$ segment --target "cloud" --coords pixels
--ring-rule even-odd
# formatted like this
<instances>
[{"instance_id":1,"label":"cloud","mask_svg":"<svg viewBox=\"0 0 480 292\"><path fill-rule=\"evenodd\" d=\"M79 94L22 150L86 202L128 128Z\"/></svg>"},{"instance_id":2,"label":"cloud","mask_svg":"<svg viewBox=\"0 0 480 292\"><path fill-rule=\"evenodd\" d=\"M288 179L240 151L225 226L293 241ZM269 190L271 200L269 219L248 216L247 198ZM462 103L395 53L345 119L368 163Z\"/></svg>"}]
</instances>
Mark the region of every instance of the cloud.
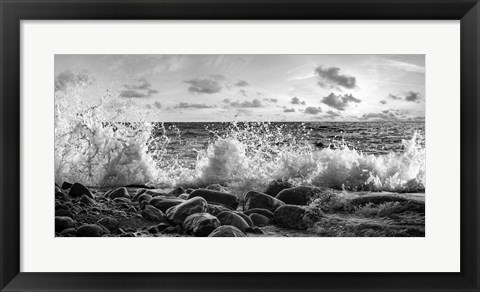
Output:
<instances>
[{"instance_id":1,"label":"cloud","mask_svg":"<svg viewBox=\"0 0 480 292\"><path fill-rule=\"evenodd\" d=\"M299 98L295 96L295 97L292 98L290 102L291 104L298 105L304 105L306 104L305 101L300 101L300 99Z\"/></svg>"},{"instance_id":2,"label":"cloud","mask_svg":"<svg viewBox=\"0 0 480 292\"><path fill-rule=\"evenodd\" d=\"M243 89L241 89L241 91L240 89L238 93L246 97L247 95L248 97L247 91Z\"/></svg>"},{"instance_id":3,"label":"cloud","mask_svg":"<svg viewBox=\"0 0 480 292\"><path fill-rule=\"evenodd\" d=\"M216 106L204 104L192 103L181 102L174 107L174 108L181 109L202 109L209 108L213 108Z\"/></svg>"},{"instance_id":4,"label":"cloud","mask_svg":"<svg viewBox=\"0 0 480 292\"><path fill-rule=\"evenodd\" d=\"M256 99L251 100L253 101L246 101L242 102L236 101L237 102L232 102L229 104L233 107L240 108L256 108L263 107L263 106L260 100Z\"/></svg>"},{"instance_id":5,"label":"cloud","mask_svg":"<svg viewBox=\"0 0 480 292\"><path fill-rule=\"evenodd\" d=\"M150 97L155 94L158 93L158 90L152 88L152 85L144 78L139 78L141 79L137 79L135 84L124 84L123 87L124 88L119 94L120 97L125 98L146 98Z\"/></svg>"},{"instance_id":6,"label":"cloud","mask_svg":"<svg viewBox=\"0 0 480 292\"><path fill-rule=\"evenodd\" d=\"M421 73L425 73L425 66L419 66L419 65L408 62L401 61L395 60L386 60L387 65L395 67L398 69L403 70L409 72Z\"/></svg>"},{"instance_id":7,"label":"cloud","mask_svg":"<svg viewBox=\"0 0 480 292\"><path fill-rule=\"evenodd\" d=\"M359 118L362 120L398 120L396 113L398 110L389 109L391 110L385 110L379 113L368 113L364 114Z\"/></svg>"},{"instance_id":8,"label":"cloud","mask_svg":"<svg viewBox=\"0 0 480 292\"><path fill-rule=\"evenodd\" d=\"M264 101L275 103L279 102L278 101L278 99L274 98L264 98Z\"/></svg>"},{"instance_id":9,"label":"cloud","mask_svg":"<svg viewBox=\"0 0 480 292\"><path fill-rule=\"evenodd\" d=\"M162 104L159 102L157 101L152 104L158 109L161 109L162 108Z\"/></svg>"},{"instance_id":10,"label":"cloud","mask_svg":"<svg viewBox=\"0 0 480 292\"><path fill-rule=\"evenodd\" d=\"M388 102L384 100L383 100L379 102L381 103L380 104L386 105L385 104Z\"/></svg>"},{"instance_id":11,"label":"cloud","mask_svg":"<svg viewBox=\"0 0 480 292\"><path fill-rule=\"evenodd\" d=\"M235 86L240 87L244 87L249 86L249 83L243 80L239 80L235 83L234 84Z\"/></svg>"},{"instance_id":12,"label":"cloud","mask_svg":"<svg viewBox=\"0 0 480 292\"><path fill-rule=\"evenodd\" d=\"M422 95L418 92L408 91L403 97L401 96L391 94L390 93L388 97L395 100L404 100L410 102L420 102Z\"/></svg>"},{"instance_id":13,"label":"cloud","mask_svg":"<svg viewBox=\"0 0 480 292\"><path fill-rule=\"evenodd\" d=\"M210 74L210 77L215 80L220 81L221 81L225 79L225 76L221 74Z\"/></svg>"},{"instance_id":14,"label":"cloud","mask_svg":"<svg viewBox=\"0 0 480 292\"><path fill-rule=\"evenodd\" d=\"M304 109L304 113L307 114L317 115L318 114L322 112L322 111L321 107L308 107Z\"/></svg>"},{"instance_id":15,"label":"cloud","mask_svg":"<svg viewBox=\"0 0 480 292\"><path fill-rule=\"evenodd\" d=\"M212 94L217 93L221 91L222 87L219 83L216 78L205 78L203 79L197 78L193 79L184 81L185 83L191 85L188 87L188 91L193 93L208 94Z\"/></svg>"},{"instance_id":16,"label":"cloud","mask_svg":"<svg viewBox=\"0 0 480 292\"><path fill-rule=\"evenodd\" d=\"M285 108L284 111L286 113L291 112L295 112L295 108Z\"/></svg>"},{"instance_id":17,"label":"cloud","mask_svg":"<svg viewBox=\"0 0 480 292\"><path fill-rule=\"evenodd\" d=\"M344 87L342 88L352 89L356 87L356 78L352 76L344 75L339 74L341 68L335 67L324 68L323 66L319 66L315 68L315 72L319 78L318 83L321 87L328 88L339 88Z\"/></svg>"},{"instance_id":18,"label":"cloud","mask_svg":"<svg viewBox=\"0 0 480 292\"><path fill-rule=\"evenodd\" d=\"M362 101L361 100L354 97L350 94L338 95L333 94L335 93L330 93L330 94L322 99L321 102L326 104L329 106L338 110L344 111L348 104L352 102L355 103L359 103Z\"/></svg>"},{"instance_id":19,"label":"cloud","mask_svg":"<svg viewBox=\"0 0 480 292\"><path fill-rule=\"evenodd\" d=\"M227 99L223 99L223 102L226 103L230 103L230 100L226 98Z\"/></svg>"},{"instance_id":20,"label":"cloud","mask_svg":"<svg viewBox=\"0 0 480 292\"><path fill-rule=\"evenodd\" d=\"M74 73L69 70L62 72L55 77L55 92L58 91L63 91L70 85L78 85L82 86L87 84L92 81L91 80L88 75L87 75L83 73Z\"/></svg>"}]
</instances>

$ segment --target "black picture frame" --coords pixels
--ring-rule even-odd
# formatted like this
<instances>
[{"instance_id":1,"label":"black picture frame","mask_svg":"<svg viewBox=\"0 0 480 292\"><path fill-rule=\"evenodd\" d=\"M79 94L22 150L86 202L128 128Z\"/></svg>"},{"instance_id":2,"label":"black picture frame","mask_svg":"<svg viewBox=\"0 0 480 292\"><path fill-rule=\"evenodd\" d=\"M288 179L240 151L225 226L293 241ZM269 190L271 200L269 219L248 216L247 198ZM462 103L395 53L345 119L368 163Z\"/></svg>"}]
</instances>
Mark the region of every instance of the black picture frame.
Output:
<instances>
[{"instance_id":1,"label":"black picture frame","mask_svg":"<svg viewBox=\"0 0 480 292\"><path fill-rule=\"evenodd\" d=\"M480 23L480 6L477 0L325 0L278 0L274 1L266 0L176 0L114 0L0 0L1 36L0 159L1 215L0 229L1 253L0 290L5 291L69 291L142 291L147 290L170 291L318 291L428 291L480 291L479 253L479 143ZM457 273L24 273L20 272L20 77L20 20L45 20L49 19L85 20L166 19L248 19L283 20L306 19L367 20L461 20L461 272Z\"/></svg>"}]
</instances>

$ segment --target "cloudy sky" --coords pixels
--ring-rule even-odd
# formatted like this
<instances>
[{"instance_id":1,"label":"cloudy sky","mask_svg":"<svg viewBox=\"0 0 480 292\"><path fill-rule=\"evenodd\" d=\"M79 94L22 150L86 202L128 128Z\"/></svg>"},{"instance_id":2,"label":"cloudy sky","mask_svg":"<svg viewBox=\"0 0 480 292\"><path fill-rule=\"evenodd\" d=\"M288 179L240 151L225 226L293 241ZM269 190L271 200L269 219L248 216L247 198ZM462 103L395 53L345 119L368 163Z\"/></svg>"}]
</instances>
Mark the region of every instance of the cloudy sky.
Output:
<instances>
[{"instance_id":1,"label":"cloudy sky","mask_svg":"<svg viewBox=\"0 0 480 292\"><path fill-rule=\"evenodd\" d=\"M130 121L144 119L156 121L231 121L236 117L241 120L268 121L357 121L380 120L423 120L425 113L425 55L55 55L55 94L66 94L74 84L84 85L89 96L101 96L107 93L113 98L130 105L134 110L127 112L120 119Z\"/></svg>"}]
</instances>

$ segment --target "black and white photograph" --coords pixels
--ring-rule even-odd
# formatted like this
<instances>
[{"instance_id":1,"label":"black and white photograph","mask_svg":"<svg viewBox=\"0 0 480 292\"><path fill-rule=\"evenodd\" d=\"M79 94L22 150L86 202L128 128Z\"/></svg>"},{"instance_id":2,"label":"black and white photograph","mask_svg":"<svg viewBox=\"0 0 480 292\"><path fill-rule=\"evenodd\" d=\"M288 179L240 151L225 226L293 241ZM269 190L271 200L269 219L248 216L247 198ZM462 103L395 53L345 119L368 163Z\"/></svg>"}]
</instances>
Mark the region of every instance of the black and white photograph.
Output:
<instances>
[{"instance_id":1,"label":"black and white photograph","mask_svg":"<svg viewBox=\"0 0 480 292\"><path fill-rule=\"evenodd\" d=\"M314 55L277 54L245 55L216 54L206 55L152 54L125 55L57 54L54 58L55 139L55 237L425 237L425 99L425 55L348 54Z\"/></svg>"}]
</instances>

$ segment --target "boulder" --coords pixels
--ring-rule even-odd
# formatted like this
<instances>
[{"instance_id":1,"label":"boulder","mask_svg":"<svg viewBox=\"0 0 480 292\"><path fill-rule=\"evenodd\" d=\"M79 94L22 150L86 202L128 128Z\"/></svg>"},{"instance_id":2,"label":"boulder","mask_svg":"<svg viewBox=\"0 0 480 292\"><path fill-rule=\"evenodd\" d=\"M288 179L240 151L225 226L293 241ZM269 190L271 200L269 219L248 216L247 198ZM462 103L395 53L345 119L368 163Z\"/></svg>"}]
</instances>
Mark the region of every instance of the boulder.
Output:
<instances>
[{"instance_id":1,"label":"boulder","mask_svg":"<svg viewBox=\"0 0 480 292\"><path fill-rule=\"evenodd\" d=\"M119 221L114 218L110 217L105 217L97 221L97 224L101 224L102 225L110 231L112 231L116 229L119 225Z\"/></svg>"},{"instance_id":2,"label":"boulder","mask_svg":"<svg viewBox=\"0 0 480 292\"><path fill-rule=\"evenodd\" d=\"M270 182L265 191L265 193L273 197L274 197L280 192L285 189L291 188L295 186L291 183L287 181L281 180L276 180L271 182Z\"/></svg>"},{"instance_id":3,"label":"boulder","mask_svg":"<svg viewBox=\"0 0 480 292\"><path fill-rule=\"evenodd\" d=\"M61 187L61 189L66 190L72 187L72 184L68 182L65 181L65 183L64 181Z\"/></svg>"},{"instance_id":4,"label":"boulder","mask_svg":"<svg viewBox=\"0 0 480 292\"><path fill-rule=\"evenodd\" d=\"M251 221L253 222L254 226L257 226L262 227L270 224L270 219L265 216L255 213L254 213L250 215Z\"/></svg>"},{"instance_id":5,"label":"boulder","mask_svg":"<svg viewBox=\"0 0 480 292\"><path fill-rule=\"evenodd\" d=\"M144 210L142 210L141 214L144 219L152 221L159 222L163 221L165 219L165 215L162 211L151 205L146 205Z\"/></svg>"},{"instance_id":6,"label":"boulder","mask_svg":"<svg viewBox=\"0 0 480 292\"><path fill-rule=\"evenodd\" d=\"M202 189L197 189L188 195L189 200L190 199L196 197L201 197L205 199L208 203L219 204L224 205L233 209L237 208L239 203L238 199L235 195L227 193L214 190Z\"/></svg>"},{"instance_id":7,"label":"boulder","mask_svg":"<svg viewBox=\"0 0 480 292\"><path fill-rule=\"evenodd\" d=\"M95 201L91 198L85 195L84 195L80 198L80 202L86 205L91 205L95 204Z\"/></svg>"},{"instance_id":8,"label":"boulder","mask_svg":"<svg viewBox=\"0 0 480 292\"><path fill-rule=\"evenodd\" d=\"M66 201L70 198L67 195L62 192L56 192L55 195L55 199L57 199L62 201Z\"/></svg>"},{"instance_id":9,"label":"boulder","mask_svg":"<svg viewBox=\"0 0 480 292\"><path fill-rule=\"evenodd\" d=\"M307 211L305 207L294 205L285 205L280 207L276 210L274 214L274 218L275 224L281 227L293 229L306 229L308 226L306 219Z\"/></svg>"},{"instance_id":10,"label":"boulder","mask_svg":"<svg viewBox=\"0 0 480 292\"><path fill-rule=\"evenodd\" d=\"M154 206L163 212L165 212L170 208L174 206L176 206L186 201L181 199L175 198L169 198L160 196L156 196L158 197L155 197L150 200L150 204Z\"/></svg>"},{"instance_id":11,"label":"boulder","mask_svg":"<svg viewBox=\"0 0 480 292\"><path fill-rule=\"evenodd\" d=\"M64 208L60 209L59 209L55 211L55 216L64 217L68 217L73 218L74 216L72 212L68 209L62 209Z\"/></svg>"},{"instance_id":12,"label":"boulder","mask_svg":"<svg viewBox=\"0 0 480 292\"><path fill-rule=\"evenodd\" d=\"M183 188L179 187L176 188L169 192L170 196L171 195L177 196L183 194L184 192Z\"/></svg>"},{"instance_id":13,"label":"boulder","mask_svg":"<svg viewBox=\"0 0 480 292\"><path fill-rule=\"evenodd\" d=\"M276 197L279 201L280 200L286 204L293 205L303 205L303 206L307 205L315 194L320 191L316 188L302 186L298 186L300 187L296 187L282 190Z\"/></svg>"},{"instance_id":14,"label":"boulder","mask_svg":"<svg viewBox=\"0 0 480 292\"><path fill-rule=\"evenodd\" d=\"M225 206L221 205L212 204L208 204L208 213L209 213L215 216L224 211L231 211L231 209Z\"/></svg>"},{"instance_id":15,"label":"boulder","mask_svg":"<svg viewBox=\"0 0 480 292\"><path fill-rule=\"evenodd\" d=\"M186 218L183 224L183 228L188 234L192 234L198 237L205 237L207 236L220 225L220 221L214 216L210 214L206 213L198 213L190 215Z\"/></svg>"},{"instance_id":16,"label":"boulder","mask_svg":"<svg viewBox=\"0 0 480 292\"><path fill-rule=\"evenodd\" d=\"M184 220L189 216L196 213L203 213L207 212L208 208L208 203L204 198L200 197L194 197L178 205L174 206L170 208L166 211L166 215L169 220L176 224L183 224Z\"/></svg>"},{"instance_id":17,"label":"boulder","mask_svg":"<svg viewBox=\"0 0 480 292\"><path fill-rule=\"evenodd\" d=\"M188 194L182 194L177 197L177 198L185 200L189 199L188 198Z\"/></svg>"},{"instance_id":18,"label":"boulder","mask_svg":"<svg viewBox=\"0 0 480 292\"><path fill-rule=\"evenodd\" d=\"M281 201L273 197L266 194L254 191L249 191L245 196L245 210L247 210L255 208L259 208L266 209L272 212L276 210L279 207L286 204Z\"/></svg>"},{"instance_id":19,"label":"boulder","mask_svg":"<svg viewBox=\"0 0 480 292\"><path fill-rule=\"evenodd\" d=\"M93 199L93 195L91 191L85 186L81 184L77 183L74 183L71 187L69 192L68 195L73 198L80 197L84 195L85 195Z\"/></svg>"},{"instance_id":20,"label":"boulder","mask_svg":"<svg viewBox=\"0 0 480 292\"><path fill-rule=\"evenodd\" d=\"M260 228L256 227L251 227L247 229L246 232L256 234L264 234L264 233Z\"/></svg>"},{"instance_id":21,"label":"boulder","mask_svg":"<svg viewBox=\"0 0 480 292\"><path fill-rule=\"evenodd\" d=\"M244 231L251 226L240 216L230 211L224 211L217 215L218 220L220 221L221 225L227 225L234 226L240 230Z\"/></svg>"},{"instance_id":22,"label":"boulder","mask_svg":"<svg viewBox=\"0 0 480 292\"><path fill-rule=\"evenodd\" d=\"M66 237L70 237L75 236L75 228L68 228L66 229L61 232L61 236Z\"/></svg>"},{"instance_id":23,"label":"boulder","mask_svg":"<svg viewBox=\"0 0 480 292\"><path fill-rule=\"evenodd\" d=\"M102 227L96 224L86 224L81 226L76 230L75 235L75 236L80 237L101 237L104 233L104 231Z\"/></svg>"},{"instance_id":24,"label":"boulder","mask_svg":"<svg viewBox=\"0 0 480 292\"><path fill-rule=\"evenodd\" d=\"M55 219L55 232L61 232L66 229L75 227L76 226L75 222L72 218L64 216L56 216Z\"/></svg>"},{"instance_id":25,"label":"boulder","mask_svg":"<svg viewBox=\"0 0 480 292\"><path fill-rule=\"evenodd\" d=\"M251 209L244 211L244 214L249 216L252 214L256 213L262 215L266 217L270 220L273 220L274 216L273 212L270 211L266 209L258 208L255 208Z\"/></svg>"},{"instance_id":26,"label":"boulder","mask_svg":"<svg viewBox=\"0 0 480 292\"><path fill-rule=\"evenodd\" d=\"M249 226L254 226L254 225L250 217L247 215L239 211L234 211L234 213L238 215L244 219Z\"/></svg>"},{"instance_id":27,"label":"boulder","mask_svg":"<svg viewBox=\"0 0 480 292\"><path fill-rule=\"evenodd\" d=\"M107 194L110 199L121 198L126 198L130 199L130 196L127 189L125 187L121 187L114 190Z\"/></svg>"},{"instance_id":28,"label":"boulder","mask_svg":"<svg viewBox=\"0 0 480 292\"><path fill-rule=\"evenodd\" d=\"M237 228L233 226L225 225L223 225L218 227L207 237L245 237L245 234Z\"/></svg>"}]
</instances>

